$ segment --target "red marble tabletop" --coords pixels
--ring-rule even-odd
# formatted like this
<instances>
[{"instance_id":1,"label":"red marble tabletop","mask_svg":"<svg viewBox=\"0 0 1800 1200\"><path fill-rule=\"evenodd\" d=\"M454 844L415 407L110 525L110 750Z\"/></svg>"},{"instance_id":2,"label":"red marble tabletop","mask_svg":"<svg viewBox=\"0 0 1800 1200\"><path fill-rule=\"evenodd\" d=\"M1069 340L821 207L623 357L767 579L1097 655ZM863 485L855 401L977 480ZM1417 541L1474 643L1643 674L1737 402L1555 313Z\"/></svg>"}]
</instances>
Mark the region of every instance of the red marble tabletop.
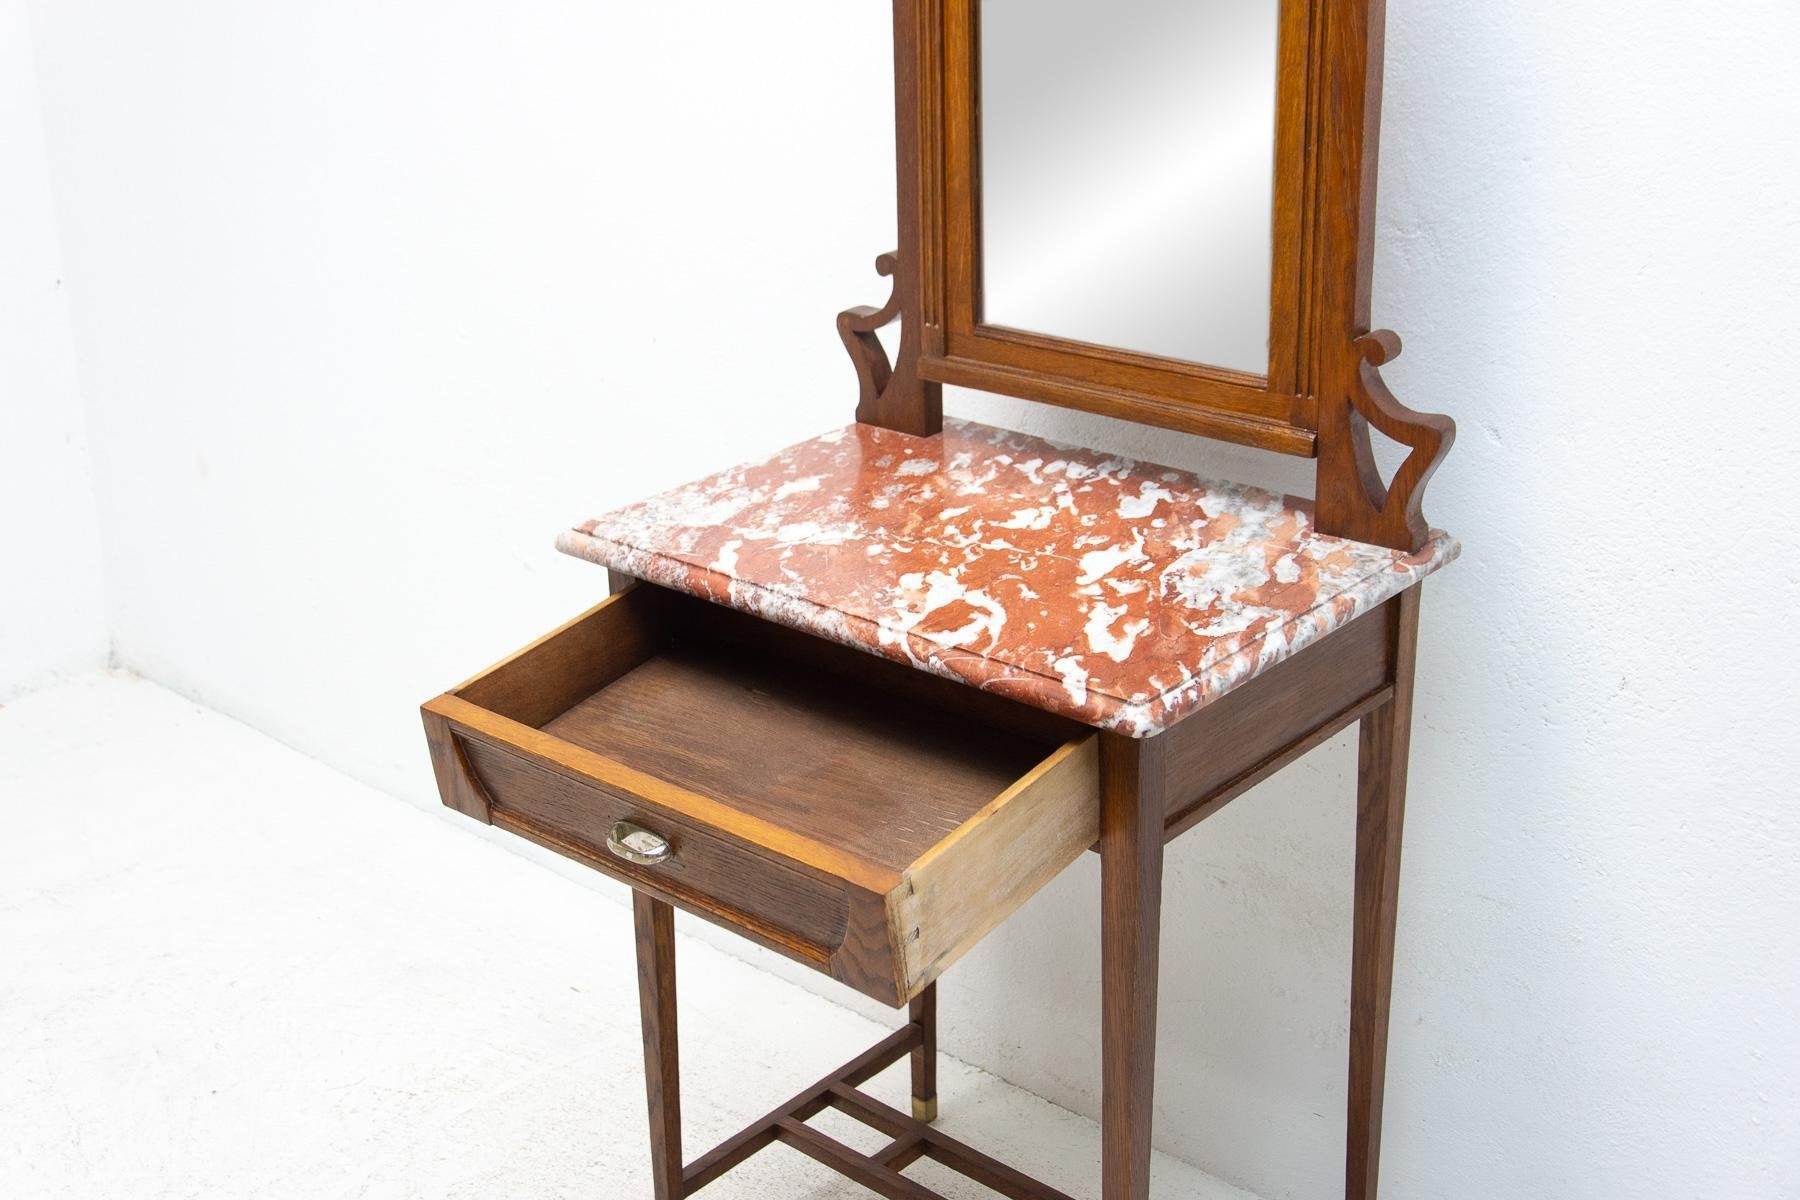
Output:
<instances>
[{"instance_id":1,"label":"red marble tabletop","mask_svg":"<svg viewBox=\"0 0 1800 1200\"><path fill-rule=\"evenodd\" d=\"M557 539L565 553L1136 738L1152 736L1449 563L1460 547L1441 532L1415 555L1314 533L1309 502L970 423L948 421L939 437L919 438L856 424L583 523Z\"/></svg>"}]
</instances>

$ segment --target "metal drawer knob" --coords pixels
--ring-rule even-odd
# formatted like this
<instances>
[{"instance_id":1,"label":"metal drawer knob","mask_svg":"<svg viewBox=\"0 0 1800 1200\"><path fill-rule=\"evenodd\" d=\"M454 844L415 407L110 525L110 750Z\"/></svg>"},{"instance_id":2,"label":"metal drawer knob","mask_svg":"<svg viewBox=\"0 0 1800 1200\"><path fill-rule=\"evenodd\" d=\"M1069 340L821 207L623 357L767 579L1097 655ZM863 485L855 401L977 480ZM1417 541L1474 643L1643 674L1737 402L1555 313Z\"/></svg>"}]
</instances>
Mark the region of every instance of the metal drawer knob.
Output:
<instances>
[{"instance_id":1,"label":"metal drawer knob","mask_svg":"<svg viewBox=\"0 0 1800 1200\"><path fill-rule=\"evenodd\" d=\"M657 865L670 857L671 849L666 839L648 830L629 822L620 821L613 826L607 837L607 847L610 852L621 859L642 865Z\"/></svg>"}]
</instances>

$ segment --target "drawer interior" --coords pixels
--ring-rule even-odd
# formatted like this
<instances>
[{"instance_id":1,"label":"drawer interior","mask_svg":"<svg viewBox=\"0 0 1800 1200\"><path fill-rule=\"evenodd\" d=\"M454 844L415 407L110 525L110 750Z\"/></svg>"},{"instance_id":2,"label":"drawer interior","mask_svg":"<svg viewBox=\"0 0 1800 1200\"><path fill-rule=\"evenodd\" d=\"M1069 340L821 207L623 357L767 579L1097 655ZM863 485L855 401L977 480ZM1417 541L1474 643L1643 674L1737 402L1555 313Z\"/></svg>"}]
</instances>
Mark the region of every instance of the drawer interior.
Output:
<instances>
[{"instance_id":1,"label":"drawer interior","mask_svg":"<svg viewBox=\"0 0 1800 1200\"><path fill-rule=\"evenodd\" d=\"M872 995L902 1002L1095 840L1097 759L1093 731L1051 714L679 593L637 584L424 707L445 803L523 834L830 972ZM681 846L666 867L641 870L607 852L607 833L618 820L639 821Z\"/></svg>"},{"instance_id":2,"label":"drawer interior","mask_svg":"<svg viewBox=\"0 0 1800 1200\"><path fill-rule=\"evenodd\" d=\"M763 651L703 646L679 640L546 723L547 732L780 826L800 830L876 864L900 870L951 833L1055 748L1026 738L999 735L858 683L851 675L810 670Z\"/></svg>"},{"instance_id":3,"label":"drawer interior","mask_svg":"<svg viewBox=\"0 0 1800 1200\"><path fill-rule=\"evenodd\" d=\"M676 593L640 584L614 602L620 613L571 645L551 645L556 634L457 691L462 698L781 828L795 830L898 872L955 831L1064 742L1083 733L1082 727L984 696L975 690Z\"/></svg>"}]
</instances>

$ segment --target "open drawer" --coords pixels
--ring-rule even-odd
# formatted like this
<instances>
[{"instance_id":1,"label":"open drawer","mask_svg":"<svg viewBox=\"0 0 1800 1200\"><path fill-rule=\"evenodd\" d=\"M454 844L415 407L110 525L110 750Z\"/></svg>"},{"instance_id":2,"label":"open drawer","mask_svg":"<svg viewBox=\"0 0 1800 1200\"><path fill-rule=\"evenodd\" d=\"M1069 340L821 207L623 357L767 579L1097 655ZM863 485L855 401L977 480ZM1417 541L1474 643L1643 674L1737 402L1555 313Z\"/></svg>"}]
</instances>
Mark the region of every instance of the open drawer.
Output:
<instances>
[{"instance_id":1,"label":"open drawer","mask_svg":"<svg viewBox=\"0 0 1800 1200\"><path fill-rule=\"evenodd\" d=\"M636 584L422 709L439 789L449 807L508 829L701 917L723 924L891 1005L907 1001L1098 838L1098 743L1092 729L659 587Z\"/></svg>"}]
</instances>

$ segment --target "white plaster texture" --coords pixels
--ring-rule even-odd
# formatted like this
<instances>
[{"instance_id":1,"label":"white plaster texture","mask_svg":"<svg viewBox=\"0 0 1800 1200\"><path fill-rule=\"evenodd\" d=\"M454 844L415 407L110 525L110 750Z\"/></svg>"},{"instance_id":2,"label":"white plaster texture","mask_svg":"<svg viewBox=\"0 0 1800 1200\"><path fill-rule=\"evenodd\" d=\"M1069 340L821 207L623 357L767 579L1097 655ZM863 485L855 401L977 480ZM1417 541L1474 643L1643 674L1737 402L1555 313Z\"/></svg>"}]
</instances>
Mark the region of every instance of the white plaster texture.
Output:
<instances>
[{"instance_id":1,"label":"white plaster texture","mask_svg":"<svg viewBox=\"0 0 1800 1200\"><path fill-rule=\"evenodd\" d=\"M86 417L81 404L26 6L23 0L0 0L0 703L52 681L104 665L108 648L97 518L88 451Z\"/></svg>"},{"instance_id":2,"label":"white plaster texture","mask_svg":"<svg viewBox=\"0 0 1800 1200\"><path fill-rule=\"evenodd\" d=\"M116 635L123 660L367 782L435 806L415 705L595 601L599 573L549 549L558 526L793 443L847 419L854 384L831 318L888 294L870 263L893 244L886 6L800 0L781 9L717 0L645 5L198 1L35 4L39 72L95 454ZM1800 1188L1800 815L1794 689L1800 524L1795 512L1800 251L1799 5L1748 0L1716 13L1672 0L1392 0L1375 318L1405 335L1407 353L1383 373L1406 403L1456 415L1462 438L1428 495L1427 516L1465 542L1463 561L1426 585L1389 1084L1384 1198L1789 1200ZM1273 1200L1327 1197L1340 1176L1353 745L1339 738L1173 847L1169 865L1157 1143ZM945 1034L960 1054L1086 1114L1097 1110L1097 864L1084 859L957 966L944 987ZM959 415L1225 478L1304 492L1307 465L1010 402L955 394Z\"/></svg>"},{"instance_id":3,"label":"white plaster texture","mask_svg":"<svg viewBox=\"0 0 1800 1200\"><path fill-rule=\"evenodd\" d=\"M156 1197L418 1197L422 1200L650 1195L630 913L519 859L152 684L114 674L38 692L0 713L0 1067L0 1195L38 1200ZM683 936L677 945L689 1152L696 1155L884 1036L901 1018L873 1023ZM1091 1123L948 1057L940 1078L942 1126L1079 1197L1097 1196L1098 1129ZM776 1146L707 1190L723 1200L853 1200L868 1194L793 1151ZM1154 1185L1158 1200L1252 1200L1185 1165L1159 1155ZM933 1166L913 1172L952 1200L992 1195ZM866 1150L886 1139L836 1117L819 1126ZM909 1082L901 1063L870 1090L904 1108Z\"/></svg>"}]
</instances>

